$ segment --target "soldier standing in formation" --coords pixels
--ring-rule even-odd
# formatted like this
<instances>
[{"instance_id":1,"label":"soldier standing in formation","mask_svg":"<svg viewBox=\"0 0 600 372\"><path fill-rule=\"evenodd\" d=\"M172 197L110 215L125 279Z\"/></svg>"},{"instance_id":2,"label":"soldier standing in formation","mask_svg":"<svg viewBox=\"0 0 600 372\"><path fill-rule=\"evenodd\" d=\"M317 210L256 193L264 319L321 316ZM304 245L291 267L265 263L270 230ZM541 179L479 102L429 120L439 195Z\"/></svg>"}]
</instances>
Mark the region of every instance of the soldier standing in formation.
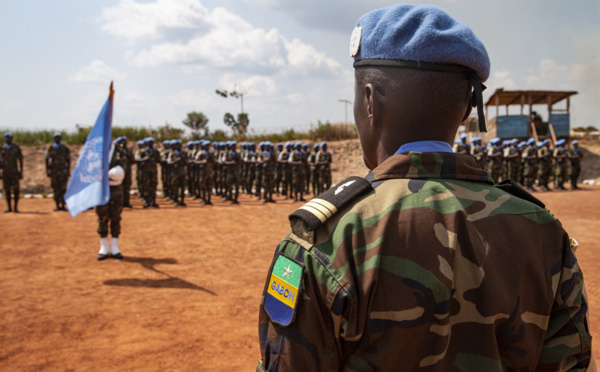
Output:
<instances>
[{"instance_id":1,"label":"soldier standing in formation","mask_svg":"<svg viewBox=\"0 0 600 372\"><path fill-rule=\"evenodd\" d=\"M565 190L564 183L566 181L567 171L567 151L564 146L566 141L564 139L560 139L555 143L555 147L553 152L554 166L554 188L556 189Z\"/></svg>"},{"instance_id":2,"label":"soldier standing in formation","mask_svg":"<svg viewBox=\"0 0 600 372\"><path fill-rule=\"evenodd\" d=\"M579 189L577 185L577 180L580 174L581 170L581 159L583 155L580 150L578 145L579 141L575 140L571 142L571 147L567 154L570 164L570 181L572 190Z\"/></svg>"},{"instance_id":3,"label":"soldier standing in formation","mask_svg":"<svg viewBox=\"0 0 600 372\"><path fill-rule=\"evenodd\" d=\"M125 155L124 162L123 160L124 165L125 177L123 181L123 207L129 208L133 207L130 201L130 194L132 182L133 165L135 164L135 159L133 151L128 145L128 141L127 137L123 136L118 138L115 141L121 148Z\"/></svg>"},{"instance_id":4,"label":"soldier standing in formation","mask_svg":"<svg viewBox=\"0 0 600 372\"><path fill-rule=\"evenodd\" d=\"M546 138L546 140L537 142L538 152L537 151L538 159L538 181L540 188L544 191L550 191L548 185L551 174L552 166L552 153L549 147L549 142Z\"/></svg>"},{"instance_id":5,"label":"soldier standing in formation","mask_svg":"<svg viewBox=\"0 0 600 372\"><path fill-rule=\"evenodd\" d=\"M6 199L8 208L3 212L13 212L18 213L18 202L20 194L19 182L23 177L23 158L21 150L19 146L13 142L13 135L9 132L4 133L4 145L0 149L0 169L2 169L2 174L4 194ZM14 207L11 206L11 200L13 200Z\"/></svg>"},{"instance_id":6,"label":"soldier standing in formation","mask_svg":"<svg viewBox=\"0 0 600 372\"><path fill-rule=\"evenodd\" d=\"M171 168L171 179L172 200L176 206L181 206L185 207L186 205L184 201L185 197L186 179L186 170L189 160L187 154L182 149L181 141L176 140L173 149L170 153L167 163Z\"/></svg>"},{"instance_id":7,"label":"soldier standing in formation","mask_svg":"<svg viewBox=\"0 0 600 372\"><path fill-rule=\"evenodd\" d=\"M54 143L46 150L46 170L47 176L51 178L51 184L53 191L53 195L56 205L54 211L66 211L64 196L66 191L70 172L70 150L62 142L62 137L58 132L53 135Z\"/></svg>"},{"instance_id":8,"label":"soldier standing in formation","mask_svg":"<svg viewBox=\"0 0 600 372\"><path fill-rule=\"evenodd\" d=\"M530 138L527 142L525 147L522 152L523 166L523 185L527 190L531 192L536 191L534 188L534 183L536 178L537 162L537 151L535 139Z\"/></svg>"},{"instance_id":9,"label":"soldier standing in formation","mask_svg":"<svg viewBox=\"0 0 600 372\"><path fill-rule=\"evenodd\" d=\"M319 186L317 192L317 194L321 193L327 190L331 187L332 180L331 175L331 171L332 155L327 150L328 146L325 140L321 144L319 152L318 152L315 160L317 165L319 176Z\"/></svg>"},{"instance_id":10,"label":"soldier standing in formation","mask_svg":"<svg viewBox=\"0 0 600 372\"><path fill-rule=\"evenodd\" d=\"M144 147L140 153L140 159L136 161L141 165L142 174L141 179L143 204L144 208L150 207L159 208L159 206L156 202L157 180L157 166L160 162L160 154L154 147L154 140L151 136L144 140Z\"/></svg>"}]
</instances>

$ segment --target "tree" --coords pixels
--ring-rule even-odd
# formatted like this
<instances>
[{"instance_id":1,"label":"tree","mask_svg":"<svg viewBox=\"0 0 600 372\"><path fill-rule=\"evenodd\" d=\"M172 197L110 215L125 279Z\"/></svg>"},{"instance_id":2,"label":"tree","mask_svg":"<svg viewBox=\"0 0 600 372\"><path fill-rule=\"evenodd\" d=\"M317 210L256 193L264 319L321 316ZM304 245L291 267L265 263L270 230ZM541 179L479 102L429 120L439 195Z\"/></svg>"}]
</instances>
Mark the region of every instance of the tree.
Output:
<instances>
[{"instance_id":1,"label":"tree","mask_svg":"<svg viewBox=\"0 0 600 372\"><path fill-rule=\"evenodd\" d=\"M195 140L200 138L200 131L204 130L204 135L207 136L209 131L208 126L209 119L202 113L193 111L187 114L187 118L182 121L184 125L190 128L192 132L192 136Z\"/></svg>"},{"instance_id":2,"label":"tree","mask_svg":"<svg viewBox=\"0 0 600 372\"><path fill-rule=\"evenodd\" d=\"M246 135L249 124L249 119L247 113L242 113L238 114L237 122L231 113L225 113L223 120L225 124L232 129L234 136L239 137L243 137Z\"/></svg>"}]
</instances>

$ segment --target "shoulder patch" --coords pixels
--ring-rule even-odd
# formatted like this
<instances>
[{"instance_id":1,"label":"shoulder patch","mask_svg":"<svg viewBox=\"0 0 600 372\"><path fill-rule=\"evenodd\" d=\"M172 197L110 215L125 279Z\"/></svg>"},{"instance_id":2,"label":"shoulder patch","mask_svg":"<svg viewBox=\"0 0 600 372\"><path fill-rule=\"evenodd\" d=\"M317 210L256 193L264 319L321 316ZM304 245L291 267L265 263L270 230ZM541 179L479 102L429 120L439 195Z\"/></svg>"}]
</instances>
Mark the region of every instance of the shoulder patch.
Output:
<instances>
[{"instance_id":1,"label":"shoulder patch","mask_svg":"<svg viewBox=\"0 0 600 372\"><path fill-rule=\"evenodd\" d=\"M531 194L514 181L512 179L508 179L496 184L495 186L515 196L528 201L550 212L546 207L545 204Z\"/></svg>"},{"instance_id":2,"label":"shoulder patch","mask_svg":"<svg viewBox=\"0 0 600 372\"><path fill-rule=\"evenodd\" d=\"M302 289L304 270L304 265L280 253L272 266L267 285L264 302L264 309L269 316L272 322L285 327L290 325L294 320L299 301L302 295Z\"/></svg>"},{"instance_id":3,"label":"shoulder patch","mask_svg":"<svg viewBox=\"0 0 600 372\"><path fill-rule=\"evenodd\" d=\"M318 196L305 204L289 216L290 220L293 218L300 218L313 232L330 218L340 209L354 199L373 189L371 183L363 178L353 176L339 183L339 184Z\"/></svg>"}]
</instances>

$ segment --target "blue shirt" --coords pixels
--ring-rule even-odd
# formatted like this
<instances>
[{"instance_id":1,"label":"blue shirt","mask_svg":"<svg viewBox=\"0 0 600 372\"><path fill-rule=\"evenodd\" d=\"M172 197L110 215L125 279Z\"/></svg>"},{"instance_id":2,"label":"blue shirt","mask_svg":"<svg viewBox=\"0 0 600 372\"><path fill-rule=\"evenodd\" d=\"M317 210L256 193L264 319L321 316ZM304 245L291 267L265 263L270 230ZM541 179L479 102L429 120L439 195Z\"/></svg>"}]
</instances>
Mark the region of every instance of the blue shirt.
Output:
<instances>
[{"instance_id":1,"label":"blue shirt","mask_svg":"<svg viewBox=\"0 0 600 372\"><path fill-rule=\"evenodd\" d=\"M404 153L411 152L443 152L452 153L453 151L451 146L447 142L439 141L418 141L404 144L398 149L394 155Z\"/></svg>"}]
</instances>

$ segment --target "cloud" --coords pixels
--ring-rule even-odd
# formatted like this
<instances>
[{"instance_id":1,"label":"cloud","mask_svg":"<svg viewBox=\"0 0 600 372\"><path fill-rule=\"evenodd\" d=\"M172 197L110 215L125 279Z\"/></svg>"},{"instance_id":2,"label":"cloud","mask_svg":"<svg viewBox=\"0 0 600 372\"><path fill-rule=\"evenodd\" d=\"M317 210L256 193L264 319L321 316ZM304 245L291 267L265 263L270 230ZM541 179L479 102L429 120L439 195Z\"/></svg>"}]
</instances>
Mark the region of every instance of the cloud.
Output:
<instances>
[{"instance_id":1,"label":"cloud","mask_svg":"<svg viewBox=\"0 0 600 372\"><path fill-rule=\"evenodd\" d=\"M298 39L288 40L275 28L268 30L255 27L239 16L221 7L216 8L210 12L196 0L161 0L143 5L132 0L122 0L117 6L105 10L103 14L103 30L133 42L145 38L162 41L138 51L130 50L126 53L126 59L135 66L157 66L170 64L181 65L185 73L205 73L214 69L264 75L275 74L280 72L289 76L309 76L332 77L337 76L340 66L338 62ZM185 37L173 37L172 31L183 28L194 31ZM130 25L144 24L139 30Z\"/></svg>"},{"instance_id":2,"label":"cloud","mask_svg":"<svg viewBox=\"0 0 600 372\"><path fill-rule=\"evenodd\" d=\"M100 18L104 22L102 29L112 35L121 37L132 43L145 38L154 40L161 39L168 35L168 30L201 30L209 26L205 21L209 12L198 0L159 0L148 3L139 3L134 0L122 0L116 6L104 9Z\"/></svg>"},{"instance_id":3,"label":"cloud","mask_svg":"<svg viewBox=\"0 0 600 372\"><path fill-rule=\"evenodd\" d=\"M79 69L77 72L67 77L68 81L83 83L107 83L113 80L123 80L126 76L126 74L108 66L106 63L100 60L93 60L90 65Z\"/></svg>"}]
</instances>

